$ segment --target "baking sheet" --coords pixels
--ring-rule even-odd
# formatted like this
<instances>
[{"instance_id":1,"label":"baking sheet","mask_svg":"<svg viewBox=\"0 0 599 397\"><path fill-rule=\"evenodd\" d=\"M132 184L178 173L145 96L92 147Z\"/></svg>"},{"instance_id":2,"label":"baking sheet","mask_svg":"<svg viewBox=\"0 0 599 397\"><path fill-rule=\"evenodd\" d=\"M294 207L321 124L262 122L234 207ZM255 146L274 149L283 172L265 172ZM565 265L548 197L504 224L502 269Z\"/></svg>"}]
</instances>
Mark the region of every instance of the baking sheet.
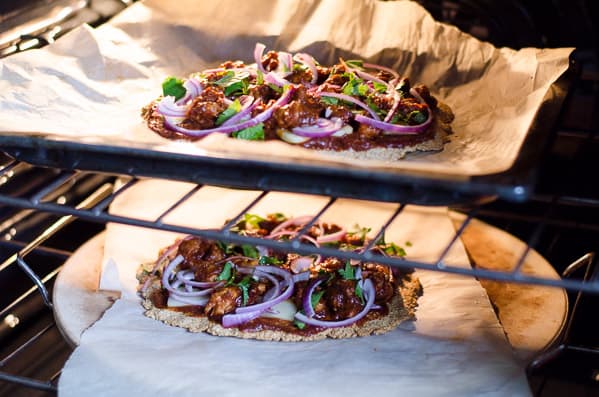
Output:
<instances>
[{"instance_id":1,"label":"baking sheet","mask_svg":"<svg viewBox=\"0 0 599 397\"><path fill-rule=\"evenodd\" d=\"M94 145L100 152L113 153L105 147L140 148L151 152L184 153L196 156L264 161L266 152L270 163L316 165L333 168L363 169L400 176L404 173L432 173L460 178L493 174L508 170L518 158L541 105L558 95L551 86L567 68L570 49L498 49L446 25L435 22L423 8L411 1L268 1L254 0L241 3L232 0L195 2L188 0L174 2L153 0L133 5L109 23L95 30L88 27L77 29L46 48L15 55L0 62L0 143L18 137L39 136ZM252 49L258 40L269 48L311 52L321 63L332 63L340 56L347 58L360 57L395 68L413 81L427 84L433 93L452 107L456 115L452 140L442 152L415 156L399 162L356 161L323 155L279 142L243 142L214 134L195 144L168 142L147 130L139 118L139 109L160 94L160 83L166 75L185 75L228 59L252 60ZM543 135L531 146L537 151L542 148Z\"/></svg>"},{"instance_id":2,"label":"baking sheet","mask_svg":"<svg viewBox=\"0 0 599 397\"><path fill-rule=\"evenodd\" d=\"M417 312L417 321L404 323L401 328L384 335L346 340L332 340L304 343L288 343L245 340L190 333L144 317L136 294L134 274L139 263L156 259L157 249L172 242L175 234L124 225L108 224L103 264L114 262L116 266L104 267L100 288L122 291L122 297L99 321L83 334L80 343L66 364L59 383L59 396L120 394L133 396L214 394L227 396L243 394L248 396L281 395L404 395L517 396L530 394L523 369L518 365L486 295L479 283L471 278L433 272L418 271L424 290ZM409 240L408 255L415 260L434 261L454 234L446 209L408 206L387 231L387 239L402 244ZM235 211L243 209L259 192L244 192L205 186L168 216L169 224L198 227L216 227ZM119 196L110 208L112 213L151 219L195 186L183 183L148 180L139 183ZM324 219L352 228L355 223L377 229L398 206L391 204L350 200L339 200L323 214ZM270 192L251 212L257 213L284 212L291 216L317 212L329 200L325 197ZM458 241L446 258L447 265L470 266L463 248Z\"/></svg>"}]
</instances>

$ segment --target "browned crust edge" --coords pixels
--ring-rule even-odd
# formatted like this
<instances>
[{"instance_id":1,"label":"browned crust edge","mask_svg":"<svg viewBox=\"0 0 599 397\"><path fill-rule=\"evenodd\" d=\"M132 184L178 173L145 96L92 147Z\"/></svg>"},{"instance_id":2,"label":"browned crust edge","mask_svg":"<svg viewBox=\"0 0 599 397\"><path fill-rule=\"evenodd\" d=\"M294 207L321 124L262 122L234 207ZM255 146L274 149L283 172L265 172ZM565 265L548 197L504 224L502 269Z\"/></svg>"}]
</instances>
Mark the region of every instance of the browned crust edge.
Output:
<instances>
[{"instance_id":1,"label":"browned crust edge","mask_svg":"<svg viewBox=\"0 0 599 397\"><path fill-rule=\"evenodd\" d=\"M277 331L267 330L253 332L249 331L241 331L236 328L226 328L203 317L188 316L181 312L158 308L147 298L151 293L146 293L142 303L145 310L144 315L169 325L184 328L191 332L206 332L213 335L236 337L246 339L293 342L322 340L328 338L340 339L366 336L385 333L394 329L402 322L408 320L414 320L418 297L422 295L423 290L419 280L414 275L406 275L398 287L398 293L389 304L389 314L366 322L359 325L355 324L348 327L330 328L308 336Z\"/></svg>"}]
</instances>

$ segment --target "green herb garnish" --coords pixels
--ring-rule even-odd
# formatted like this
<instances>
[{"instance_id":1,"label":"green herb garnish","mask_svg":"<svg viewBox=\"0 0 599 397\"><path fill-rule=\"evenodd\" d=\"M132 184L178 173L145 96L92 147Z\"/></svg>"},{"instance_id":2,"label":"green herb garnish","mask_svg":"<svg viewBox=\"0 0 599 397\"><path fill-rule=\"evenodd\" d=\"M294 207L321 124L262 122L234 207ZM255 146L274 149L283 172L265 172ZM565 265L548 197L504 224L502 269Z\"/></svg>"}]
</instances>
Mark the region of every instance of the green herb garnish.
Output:
<instances>
[{"instance_id":1,"label":"green herb garnish","mask_svg":"<svg viewBox=\"0 0 599 397\"><path fill-rule=\"evenodd\" d=\"M236 72L228 69L220 79L213 82L213 84L222 87L224 91L224 95L228 96L232 95L236 93L243 94L247 94L248 90L249 84L248 80L249 74L245 72Z\"/></svg>"},{"instance_id":2,"label":"green herb garnish","mask_svg":"<svg viewBox=\"0 0 599 397\"><path fill-rule=\"evenodd\" d=\"M322 290L318 292L314 292L311 297L311 305L313 308L317 305L325 291L323 290Z\"/></svg>"},{"instance_id":3,"label":"green herb garnish","mask_svg":"<svg viewBox=\"0 0 599 397\"><path fill-rule=\"evenodd\" d=\"M233 271L234 265L232 262L228 261L224 265L223 269L217 278L218 281L229 281L233 276Z\"/></svg>"},{"instance_id":4,"label":"green herb garnish","mask_svg":"<svg viewBox=\"0 0 599 397\"><path fill-rule=\"evenodd\" d=\"M259 69L255 71L257 72L256 82L256 85L260 85L264 84L264 75Z\"/></svg>"},{"instance_id":5,"label":"green herb garnish","mask_svg":"<svg viewBox=\"0 0 599 397\"><path fill-rule=\"evenodd\" d=\"M342 278L346 280L354 280L355 278L355 270L353 266L351 265L350 261L346 261L345 268L343 269L339 269L338 271Z\"/></svg>"},{"instance_id":6,"label":"green herb garnish","mask_svg":"<svg viewBox=\"0 0 599 397\"><path fill-rule=\"evenodd\" d=\"M236 114L241 110L241 104L238 99L235 99L217 118L215 124L218 126L222 125L222 124Z\"/></svg>"},{"instance_id":7,"label":"green herb garnish","mask_svg":"<svg viewBox=\"0 0 599 397\"><path fill-rule=\"evenodd\" d=\"M345 74L349 79L342 87L342 92L347 95L354 96L366 96L370 90L369 86L365 84L363 80L350 73Z\"/></svg>"},{"instance_id":8,"label":"green herb garnish","mask_svg":"<svg viewBox=\"0 0 599 397\"><path fill-rule=\"evenodd\" d=\"M422 111L416 110L407 114L406 118L408 121L412 121L417 124L421 124L425 122L426 121L428 116Z\"/></svg>"},{"instance_id":9,"label":"green herb garnish","mask_svg":"<svg viewBox=\"0 0 599 397\"><path fill-rule=\"evenodd\" d=\"M406 255L406 251L400 246L392 242L392 243L387 244L384 248L385 253L389 255L401 257L405 257Z\"/></svg>"},{"instance_id":10,"label":"green herb garnish","mask_svg":"<svg viewBox=\"0 0 599 397\"><path fill-rule=\"evenodd\" d=\"M365 304L365 301L362 287L361 287L359 282L357 282L355 288L355 294L360 300L362 304Z\"/></svg>"},{"instance_id":11,"label":"green herb garnish","mask_svg":"<svg viewBox=\"0 0 599 397\"><path fill-rule=\"evenodd\" d=\"M279 265L284 263L284 261L280 260L275 257L267 256L261 256L258 262L259 265Z\"/></svg>"},{"instance_id":12,"label":"green herb garnish","mask_svg":"<svg viewBox=\"0 0 599 397\"><path fill-rule=\"evenodd\" d=\"M323 103L329 105L338 105L340 101L338 98L329 97L325 95L321 95L320 100Z\"/></svg>"},{"instance_id":13,"label":"green herb garnish","mask_svg":"<svg viewBox=\"0 0 599 397\"><path fill-rule=\"evenodd\" d=\"M264 140L264 134L263 123L256 124L257 125L243 129L232 134L235 138L239 139L252 140Z\"/></svg>"},{"instance_id":14,"label":"green herb garnish","mask_svg":"<svg viewBox=\"0 0 599 397\"><path fill-rule=\"evenodd\" d=\"M306 326L306 324L305 323L300 321L296 319L294 319L293 323L298 329L303 330Z\"/></svg>"},{"instance_id":15,"label":"green herb garnish","mask_svg":"<svg viewBox=\"0 0 599 397\"><path fill-rule=\"evenodd\" d=\"M183 85L184 81L175 77L170 76L165 79L162 84L163 96L174 96L176 101L184 97L187 91Z\"/></svg>"},{"instance_id":16,"label":"green herb garnish","mask_svg":"<svg viewBox=\"0 0 599 397\"><path fill-rule=\"evenodd\" d=\"M235 284L241 289L242 293L242 304L244 307L247 303L249 299L249 292L251 277L250 275L246 275L239 283Z\"/></svg>"},{"instance_id":17,"label":"green herb garnish","mask_svg":"<svg viewBox=\"0 0 599 397\"><path fill-rule=\"evenodd\" d=\"M259 256L259 254L257 250L254 246L246 244L242 244L241 246L243 253L244 256L254 258L258 258Z\"/></svg>"},{"instance_id":18,"label":"green herb garnish","mask_svg":"<svg viewBox=\"0 0 599 397\"><path fill-rule=\"evenodd\" d=\"M246 228L247 229L256 230L261 228L260 223L265 221L266 219L263 218L258 215L254 214L252 214L246 213L248 214L244 214L244 220Z\"/></svg>"},{"instance_id":19,"label":"green herb garnish","mask_svg":"<svg viewBox=\"0 0 599 397\"><path fill-rule=\"evenodd\" d=\"M345 63L349 66L362 69L364 64L363 60L346 60Z\"/></svg>"}]
</instances>

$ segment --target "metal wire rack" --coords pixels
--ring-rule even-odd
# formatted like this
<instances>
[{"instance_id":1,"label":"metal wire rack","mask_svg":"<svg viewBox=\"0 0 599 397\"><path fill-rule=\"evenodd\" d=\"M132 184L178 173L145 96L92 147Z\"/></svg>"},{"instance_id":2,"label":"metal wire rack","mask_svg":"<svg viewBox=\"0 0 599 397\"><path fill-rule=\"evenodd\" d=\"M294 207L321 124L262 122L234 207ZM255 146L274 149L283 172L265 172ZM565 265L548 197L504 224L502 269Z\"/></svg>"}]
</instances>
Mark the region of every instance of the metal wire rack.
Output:
<instances>
[{"instance_id":1,"label":"metal wire rack","mask_svg":"<svg viewBox=\"0 0 599 397\"><path fill-rule=\"evenodd\" d=\"M59 228L74 217L100 223L112 222L195 235L214 240L220 240L232 243L260 245L282 251L291 251L303 254L318 254L326 256L335 256L340 258L372 261L400 268L412 268L445 272L501 281L551 286L586 292L599 292L599 280L592 278L588 280L563 278L558 280L527 274L522 271L525 259L549 221L551 206L543 220L538 223L530 238L529 244L509 271L490 270L479 268L467 268L445 265L444 259L467 227L470 221L480 210L479 206L469 209L464 220L437 260L429 263L402 258L382 255L370 250L376 241L384 236L386 228L405 210L406 204L398 204L394 212L380 229L372 233L373 237L371 245L362 252L344 251L324 246L318 247L301 242L303 236L308 230L338 198L329 196L328 201L297 236L289 241L278 241L239 235L230 230L246 213L251 211L269 192L264 191L245 208L240 212L229 216L230 221L220 229L197 229L165 222L165 217L188 200L202 185L196 185L178 201L153 220L147 220L121 215L112 214L108 210L110 203L119 195L139 182L138 178L132 178L112 193L105 185L78 206L68 205L46 200L45 197L53 195L54 191L86 174L78 171L62 171L51 182L26 197L0 196L0 203L10 206L64 215L60 223L49 229L46 233L51 235L55 227ZM10 172L21 163L14 162L1 169L0 178L10 179ZM22 259L18 263L38 286L42 285L41 281L28 267ZM9 261L19 260L14 255ZM37 239L31 244L38 245ZM40 239L47 238L45 233Z\"/></svg>"},{"instance_id":2,"label":"metal wire rack","mask_svg":"<svg viewBox=\"0 0 599 397\"><path fill-rule=\"evenodd\" d=\"M565 288L573 291L599 293L599 283L596 272L577 270L581 268L590 269L594 261L594 255L590 253L584 255L567 267L563 278L557 280L528 275L522 272L522 265L530 251L539 240L544 230L554 222L550 216L559 203L569 203L568 198L550 200L540 217L529 217L534 226L525 250L521 252L509 271L489 270L476 267L469 269L444 265L444 258L475 217L492 215L494 210L485 205L477 205L471 208L462 208L463 220L437 260L429 263L384 256L367 250L363 254L304 244L299 237L313 225L337 199L331 196L299 236L288 242L273 241L238 235L230 230L233 225L270 193L264 190L243 210L229 217L230 221L220 229L197 229L171 224L165 221L166 216L187 201L203 185L195 185L174 204L152 220L144 220L110 213L109 206L121 194L141 181L137 177L129 178L115 189L117 176L101 175L77 171L56 171L47 176L44 184L15 195L3 193L16 190L10 183L18 182L19 175L37 168L24 163L12 161L0 169L0 204L21 210L0 226L1 231L9 230L11 224L32 213L43 213L54 216L42 233L31 237L29 243L11 248L17 251L0 264L0 274L16 270L28 277L31 287L2 306L0 312L4 328L9 329L22 319L14 310L33 299L46 308L48 319L45 325L18 342L0 361L0 381L5 381L41 392L57 392L56 382L60 373L59 367L51 374L45 374L41 378L24 376L18 371L11 371L11 362L19 362L19 357L43 338L59 339L63 345L61 352L66 360L69 350L62 339L52 318L51 286L61 267L61 262L70 256L70 252L45 248L43 244L77 219L86 220L101 227L108 222L112 222L197 235L212 239L244 244L259 244L281 250L288 250L304 254L314 253L348 259L370 260L402 268L414 268L453 273L507 282L534 284ZM86 196L75 201L64 196L90 178L95 178ZM384 234L386 229L404 210L406 205L399 204L380 229L372 233L374 241ZM51 254L59 260L54 267L42 268L38 265L39 255ZM540 357L531 369L548 358ZM599 203L586 203L598 208Z\"/></svg>"}]
</instances>

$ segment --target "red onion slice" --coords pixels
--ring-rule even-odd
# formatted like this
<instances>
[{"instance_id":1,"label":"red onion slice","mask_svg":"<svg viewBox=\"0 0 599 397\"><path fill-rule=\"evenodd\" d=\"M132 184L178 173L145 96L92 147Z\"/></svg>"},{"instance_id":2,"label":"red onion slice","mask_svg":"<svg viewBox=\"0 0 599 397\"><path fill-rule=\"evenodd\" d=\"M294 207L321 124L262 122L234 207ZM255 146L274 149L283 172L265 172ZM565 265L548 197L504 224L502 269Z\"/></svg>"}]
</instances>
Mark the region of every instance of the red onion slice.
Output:
<instances>
[{"instance_id":1,"label":"red onion slice","mask_svg":"<svg viewBox=\"0 0 599 397\"><path fill-rule=\"evenodd\" d=\"M323 243L339 241L341 239L346 235L346 231L343 227L339 231L325 235L320 236L315 240L319 243Z\"/></svg>"},{"instance_id":2,"label":"red onion slice","mask_svg":"<svg viewBox=\"0 0 599 397\"><path fill-rule=\"evenodd\" d=\"M312 280L307 287L303 297L302 304L303 309L306 316L312 318L315 314L314 308L313 308L311 300L312 300L312 296L315 290L326 278L317 278Z\"/></svg>"},{"instance_id":3,"label":"red onion slice","mask_svg":"<svg viewBox=\"0 0 599 397\"><path fill-rule=\"evenodd\" d=\"M278 73L274 72L269 72L264 75L264 81L268 83L272 84L278 87L283 87L292 83L282 77Z\"/></svg>"},{"instance_id":4,"label":"red onion slice","mask_svg":"<svg viewBox=\"0 0 599 397\"><path fill-rule=\"evenodd\" d=\"M271 236L279 231L283 230L290 226L293 226L304 225L310 222L313 218L313 216L309 215L305 215L307 216L302 216L291 218L281 223L273 229L268 237L272 237Z\"/></svg>"},{"instance_id":5,"label":"red onion slice","mask_svg":"<svg viewBox=\"0 0 599 397\"><path fill-rule=\"evenodd\" d=\"M362 115L356 115L355 118L356 122L367 124L373 127L383 130L383 134L390 135L414 135L418 134L422 132L429 126L432 121L432 113L429 108L429 115L427 119L424 123L417 125L402 125L387 123L383 121L380 121L369 118Z\"/></svg>"},{"instance_id":6,"label":"red onion slice","mask_svg":"<svg viewBox=\"0 0 599 397\"><path fill-rule=\"evenodd\" d=\"M312 75L311 84L316 84L318 79L318 72L314 58L311 55L303 53L298 53L294 55L294 59L298 61L307 66L311 72Z\"/></svg>"},{"instance_id":7,"label":"red onion slice","mask_svg":"<svg viewBox=\"0 0 599 397\"><path fill-rule=\"evenodd\" d=\"M356 316L340 321L324 321L311 318L299 312L295 314L295 318L300 321L310 325L329 328L349 326L364 317L370 310L374 304L375 294L374 285L370 279L366 279L364 283L363 290L364 294L367 299L367 301L363 309Z\"/></svg>"},{"instance_id":8,"label":"red onion slice","mask_svg":"<svg viewBox=\"0 0 599 397\"><path fill-rule=\"evenodd\" d=\"M184 303L193 306L203 306L208 302L209 298L207 297L195 297L195 299L192 299L180 296L173 295L169 297L171 298L182 303Z\"/></svg>"},{"instance_id":9,"label":"red onion slice","mask_svg":"<svg viewBox=\"0 0 599 397\"><path fill-rule=\"evenodd\" d=\"M263 73L266 74L266 72L262 64L262 59L264 51L266 47L264 44L260 43L256 43L254 51L254 59L256 63L257 68Z\"/></svg>"},{"instance_id":10,"label":"red onion slice","mask_svg":"<svg viewBox=\"0 0 599 397\"><path fill-rule=\"evenodd\" d=\"M184 260L183 255L177 255L166 267L163 272L162 279L162 284L164 288L168 290L170 294L185 297L191 297L204 296L209 294L213 292L215 288L210 288L198 291L182 291L177 289L171 285L170 280L171 276L174 276L173 270Z\"/></svg>"},{"instance_id":11,"label":"red onion slice","mask_svg":"<svg viewBox=\"0 0 599 397\"><path fill-rule=\"evenodd\" d=\"M367 104L351 96L344 94L329 92L320 92L319 94L320 96L336 98L344 101L352 103L360 107L365 110L371 115L374 120L380 120L379 116L378 116L374 110L370 108Z\"/></svg>"},{"instance_id":12,"label":"red onion slice","mask_svg":"<svg viewBox=\"0 0 599 397\"><path fill-rule=\"evenodd\" d=\"M187 129L179 126L167 117L165 117L165 126L170 129L191 137L201 137L213 133L222 133L227 134L254 126L270 118L275 109L284 105L288 102L295 90L294 86L289 86L289 87L274 104L252 119L234 125L222 126L210 129L196 130ZM251 105L252 109L260 103L260 101L253 101L255 102Z\"/></svg>"},{"instance_id":13,"label":"red onion slice","mask_svg":"<svg viewBox=\"0 0 599 397\"><path fill-rule=\"evenodd\" d=\"M312 257L308 256L303 256L297 258L291 262L290 267L291 271L296 274L305 272L310 269L310 267L312 264L314 260Z\"/></svg>"},{"instance_id":14,"label":"red onion slice","mask_svg":"<svg viewBox=\"0 0 599 397\"><path fill-rule=\"evenodd\" d=\"M321 117L315 125L303 126L295 127L291 130L294 134L306 137L315 138L321 137L325 137L329 136L333 134L343 127L343 122L340 118L336 118L334 121L322 118Z\"/></svg>"},{"instance_id":15,"label":"red onion slice","mask_svg":"<svg viewBox=\"0 0 599 397\"><path fill-rule=\"evenodd\" d=\"M228 328L238 326L244 323L254 319L260 316L266 309L261 310L257 310L248 312L241 313L227 314L222 317L222 323L223 327Z\"/></svg>"},{"instance_id":16,"label":"red onion slice","mask_svg":"<svg viewBox=\"0 0 599 397\"><path fill-rule=\"evenodd\" d=\"M293 294L294 284L291 274L285 270L272 266L256 266L255 269L262 272L274 274L282 277L288 286L283 293L267 301L258 304L242 307L238 307L235 312L238 314L256 311L264 311L288 298Z\"/></svg>"},{"instance_id":17,"label":"red onion slice","mask_svg":"<svg viewBox=\"0 0 599 397\"><path fill-rule=\"evenodd\" d=\"M310 274L310 272L308 271L302 273L296 274L293 275L292 278L295 283L302 281L305 281L309 280Z\"/></svg>"},{"instance_id":18,"label":"red onion slice","mask_svg":"<svg viewBox=\"0 0 599 397\"><path fill-rule=\"evenodd\" d=\"M293 72L293 59L292 54L282 51L278 51L279 67L277 72L280 76L285 77L289 75Z\"/></svg>"},{"instance_id":19,"label":"red onion slice","mask_svg":"<svg viewBox=\"0 0 599 397\"><path fill-rule=\"evenodd\" d=\"M164 116L169 117L185 117L188 109L188 105L180 105L175 102L175 98L172 96L164 96L158 103L156 107L157 112Z\"/></svg>"},{"instance_id":20,"label":"red onion slice","mask_svg":"<svg viewBox=\"0 0 599 397\"><path fill-rule=\"evenodd\" d=\"M399 105L401 99L395 90L393 94L393 99L394 101L392 106L383 121L385 122L389 122L392 118L393 115L396 111Z\"/></svg>"},{"instance_id":21,"label":"red onion slice","mask_svg":"<svg viewBox=\"0 0 599 397\"><path fill-rule=\"evenodd\" d=\"M219 281L215 282L199 282L193 280L193 272L177 272L176 278L185 284L194 287L201 288L205 288L218 287L224 283Z\"/></svg>"}]
</instances>

